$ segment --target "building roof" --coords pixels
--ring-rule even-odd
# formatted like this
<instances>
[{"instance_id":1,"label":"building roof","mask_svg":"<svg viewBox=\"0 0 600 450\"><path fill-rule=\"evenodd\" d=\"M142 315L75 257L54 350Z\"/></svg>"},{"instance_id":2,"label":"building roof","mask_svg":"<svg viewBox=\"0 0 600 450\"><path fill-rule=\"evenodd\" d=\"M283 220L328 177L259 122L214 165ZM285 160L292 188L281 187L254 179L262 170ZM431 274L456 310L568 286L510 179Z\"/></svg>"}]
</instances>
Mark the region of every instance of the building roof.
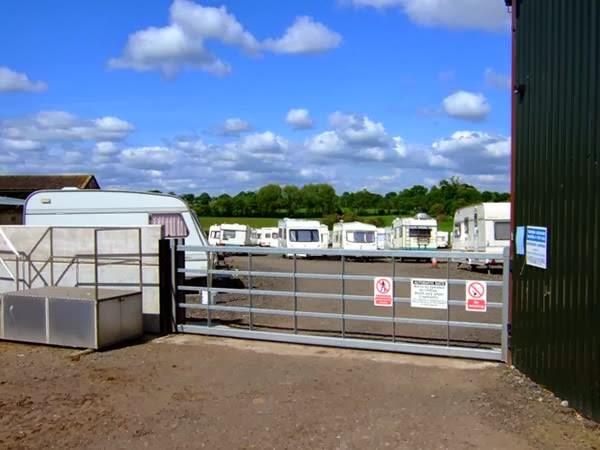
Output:
<instances>
[{"instance_id":1,"label":"building roof","mask_svg":"<svg viewBox=\"0 0 600 450\"><path fill-rule=\"evenodd\" d=\"M11 197L25 198L31 193L38 190L47 189L61 189L65 187L75 187L81 189L99 189L99 185L93 174L55 174L49 175L31 174L29 175L0 175L0 195Z\"/></svg>"},{"instance_id":2,"label":"building roof","mask_svg":"<svg viewBox=\"0 0 600 450\"><path fill-rule=\"evenodd\" d=\"M24 200L20 199L12 198L8 197L0 196L0 205L5 206L21 206L24 204Z\"/></svg>"}]
</instances>

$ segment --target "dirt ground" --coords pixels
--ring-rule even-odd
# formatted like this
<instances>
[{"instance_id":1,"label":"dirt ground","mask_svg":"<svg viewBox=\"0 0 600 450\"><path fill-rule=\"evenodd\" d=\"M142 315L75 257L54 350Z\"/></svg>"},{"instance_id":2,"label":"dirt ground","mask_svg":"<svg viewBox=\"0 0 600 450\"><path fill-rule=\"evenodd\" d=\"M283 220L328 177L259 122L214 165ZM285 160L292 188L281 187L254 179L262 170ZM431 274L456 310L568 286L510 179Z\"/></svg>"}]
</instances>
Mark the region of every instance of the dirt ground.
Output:
<instances>
[{"instance_id":1,"label":"dirt ground","mask_svg":"<svg viewBox=\"0 0 600 450\"><path fill-rule=\"evenodd\" d=\"M357 316L373 316L389 318L428 319L439 321L434 325L396 323L367 320L341 320L328 318L298 317L295 324L293 317L279 315L253 314L252 326L263 331L293 332L295 325L299 333L341 337L343 328L345 337L412 342L418 342L496 348L500 345L501 335L499 330L454 326L447 326L448 322L477 322L501 325L501 308L490 306L487 312L466 312L464 304L452 305L446 310L437 310L411 307L409 279L414 277L425 278L448 279L456 281L449 288L449 300L465 301L465 280L479 280L499 282L502 278L501 269L489 274L485 271L472 272L458 267L456 263L440 262L435 268L428 262L410 261L396 262L394 267L390 260L360 261L346 261L343 268L346 274L368 276L367 280L348 280L343 283L334 279L302 279L301 274L342 274L342 264L339 260L317 259L297 259L296 264L298 276L295 281L297 296L296 300L291 296L270 296L253 294L251 299L246 293L220 293L215 295L214 300L220 307L247 307L251 305L255 308L294 311L294 301L299 312L340 313ZM294 261L275 255L253 257L251 262L246 256L229 256L226 261L232 270L240 271L239 278L219 284L220 287L246 289L251 285L255 289L289 292L294 292L294 278L252 275L252 280L242 273L250 268L254 272L293 272ZM374 276L390 276L401 277L407 280L395 282L394 295L404 299L405 303L396 303L393 308L375 307L372 302ZM212 323L248 329L250 318L248 313L225 311L211 312ZM488 289L488 302L500 304L502 300L502 289L491 285ZM366 298L346 300L344 304L338 299L328 299L326 294L339 294L343 292L347 296L362 296ZM188 318L206 320L207 315L205 310L188 310ZM198 295L188 295L186 303L199 303ZM314 297L303 297L301 293L311 293ZM316 292L325 295L315 298Z\"/></svg>"},{"instance_id":2,"label":"dirt ground","mask_svg":"<svg viewBox=\"0 0 600 450\"><path fill-rule=\"evenodd\" d=\"M0 342L0 448L129 448L248 448L431 449L435 448L600 449L600 428L560 405L560 401L506 366L482 362L234 340L185 335L175 335L73 358L74 350Z\"/></svg>"}]
</instances>

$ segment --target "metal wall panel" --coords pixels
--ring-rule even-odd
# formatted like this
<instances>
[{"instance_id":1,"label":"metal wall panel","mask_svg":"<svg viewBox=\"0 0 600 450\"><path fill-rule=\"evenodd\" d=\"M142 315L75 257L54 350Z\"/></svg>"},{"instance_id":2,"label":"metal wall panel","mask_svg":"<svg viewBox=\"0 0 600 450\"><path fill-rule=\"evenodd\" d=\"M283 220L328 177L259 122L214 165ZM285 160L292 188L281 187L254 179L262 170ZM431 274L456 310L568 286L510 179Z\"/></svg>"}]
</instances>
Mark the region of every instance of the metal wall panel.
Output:
<instances>
[{"instance_id":1,"label":"metal wall panel","mask_svg":"<svg viewBox=\"0 0 600 450\"><path fill-rule=\"evenodd\" d=\"M596 0L520 0L514 3L516 24L515 85L521 88L514 96L516 121L513 133L516 149L514 172L515 225L535 225L549 227L549 269L543 270L525 265L525 257L515 256L513 266L512 344L514 364L538 382L545 385L585 414L600 421L600 242L600 100L598 94L600 52L600 2Z\"/></svg>"}]
</instances>

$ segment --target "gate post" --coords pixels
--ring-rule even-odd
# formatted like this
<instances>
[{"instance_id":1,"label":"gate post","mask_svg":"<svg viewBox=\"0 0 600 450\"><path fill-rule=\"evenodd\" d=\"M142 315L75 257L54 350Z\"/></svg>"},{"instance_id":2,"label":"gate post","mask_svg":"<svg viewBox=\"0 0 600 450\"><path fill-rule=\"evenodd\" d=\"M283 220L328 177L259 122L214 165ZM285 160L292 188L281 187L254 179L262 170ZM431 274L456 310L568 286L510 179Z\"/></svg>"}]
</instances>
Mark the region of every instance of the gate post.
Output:
<instances>
[{"instance_id":1,"label":"gate post","mask_svg":"<svg viewBox=\"0 0 600 450\"><path fill-rule=\"evenodd\" d=\"M503 253L503 264L502 287L502 320L501 342L502 358L505 363L510 363L509 358L510 358L509 339L509 310L510 288L510 247L505 247Z\"/></svg>"},{"instance_id":2,"label":"gate post","mask_svg":"<svg viewBox=\"0 0 600 450\"><path fill-rule=\"evenodd\" d=\"M170 333L177 332L179 324L182 324L185 320L185 310L177 305L183 301L182 292L178 290L178 286L184 283L185 277L185 273L180 273L178 269L183 269L185 266L185 253L177 250L177 246L182 241L171 239L163 239L159 241L159 261L160 284L160 329L161 333Z\"/></svg>"}]
</instances>

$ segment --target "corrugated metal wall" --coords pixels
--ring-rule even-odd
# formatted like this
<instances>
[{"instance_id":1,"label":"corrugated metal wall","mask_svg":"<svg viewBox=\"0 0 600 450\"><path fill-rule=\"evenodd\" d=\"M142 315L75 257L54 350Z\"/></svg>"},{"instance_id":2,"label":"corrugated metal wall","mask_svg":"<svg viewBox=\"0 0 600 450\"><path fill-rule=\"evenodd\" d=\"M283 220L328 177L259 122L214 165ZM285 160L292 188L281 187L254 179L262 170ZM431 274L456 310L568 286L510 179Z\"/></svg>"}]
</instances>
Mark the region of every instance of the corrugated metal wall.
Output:
<instances>
[{"instance_id":1,"label":"corrugated metal wall","mask_svg":"<svg viewBox=\"0 0 600 450\"><path fill-rule=\"evenodd\" d=\"M513 363L521 370L587 415L600 421L600 100L599 93L600 73L600 0L518 0L513 2L516 15L516 84L524 86L523 94L514 96L516 117L515 142L515 224L546 226L549 231L549 268L544 270L526 266L524 257L516 256L513 265L513 289L512 328Z\"/></svg>"}]
</instances>

